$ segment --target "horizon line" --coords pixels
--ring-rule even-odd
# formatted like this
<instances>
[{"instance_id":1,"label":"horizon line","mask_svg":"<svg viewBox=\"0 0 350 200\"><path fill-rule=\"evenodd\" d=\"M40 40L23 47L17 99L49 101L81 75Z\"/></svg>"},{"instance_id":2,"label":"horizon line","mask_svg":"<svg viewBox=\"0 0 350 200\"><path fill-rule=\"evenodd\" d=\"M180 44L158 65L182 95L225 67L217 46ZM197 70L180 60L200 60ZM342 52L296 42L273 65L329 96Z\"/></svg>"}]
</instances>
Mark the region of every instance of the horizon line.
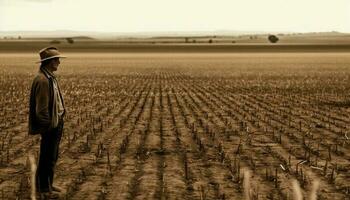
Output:
<instances>
[{"instance_id":1,"label":"horizon line","mask_svg":"<svg viewBox=\"0 0 350 200\"><path fill-rule=\"evenodd\" d=\"M107 33L105 34L112 33L122 34L129 33L137 34L140 33L190 33L213 32L230 32L245 33L243 32L252 33L350 33L350 32L336 30L318 31L289 31L291 30L286 31L270 30L272 31L260 30L233 30L229 29L203 30L165 30L143 31L113 31L89 30L85 30L65 29L58 29L54 30L0 30L0 34L2 32L80 32L101 33Z\"/></svg>"}]
</instances>

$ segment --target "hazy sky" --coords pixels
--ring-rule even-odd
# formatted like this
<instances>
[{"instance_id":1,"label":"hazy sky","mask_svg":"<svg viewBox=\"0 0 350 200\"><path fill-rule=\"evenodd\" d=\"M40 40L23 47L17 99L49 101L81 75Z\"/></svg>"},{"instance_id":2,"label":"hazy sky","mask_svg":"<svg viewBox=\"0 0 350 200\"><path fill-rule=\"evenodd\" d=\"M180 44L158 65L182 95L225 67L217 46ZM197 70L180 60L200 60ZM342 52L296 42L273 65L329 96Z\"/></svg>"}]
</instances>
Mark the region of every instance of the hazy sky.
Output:
<instances>
[{"instance_id":1,"label":"hazy sky","mask_svg":"<svg viewBox=\"0 0 350 200\"><path fill-rule=\"evenodd\" d=\"M0 0L0 31L25 30L68 30L120 32L159 31L204 31L227 30L256 31L293 31L297 32L322 31L333 31L350 32L350 0Z\"/></svg>"}]
</instances>

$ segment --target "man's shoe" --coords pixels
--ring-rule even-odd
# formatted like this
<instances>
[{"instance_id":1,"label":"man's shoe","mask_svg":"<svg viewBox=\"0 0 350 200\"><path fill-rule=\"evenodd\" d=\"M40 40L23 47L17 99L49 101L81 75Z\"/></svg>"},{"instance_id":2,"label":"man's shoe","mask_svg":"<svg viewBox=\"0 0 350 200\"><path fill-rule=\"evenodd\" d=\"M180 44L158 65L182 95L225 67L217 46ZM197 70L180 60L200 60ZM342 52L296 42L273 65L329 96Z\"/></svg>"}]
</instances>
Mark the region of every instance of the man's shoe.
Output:
<instances>
[{"instance_id":1,"label":"man's shoe","mask_svg":"<svg viewBox=\"0 0 350 200\"><path fill-rule=\"evenodd\" d=\"M60 187L57 186L53 186L51 187L52 191L56 192L60 192L59 193L63 191L64 190Z\"/></svg>"},{"instance_id":2,"label":"man's shoe","mask_svg":"<svg viewBox=\"0 0 350 200\"><path fill-rule=\"evenodd\" d=\"M54 192L41 192L40 194L39 192L40 198L47 199L58 199L60 197L59 194L58 194Z\"/></svg>"}]
</instances>

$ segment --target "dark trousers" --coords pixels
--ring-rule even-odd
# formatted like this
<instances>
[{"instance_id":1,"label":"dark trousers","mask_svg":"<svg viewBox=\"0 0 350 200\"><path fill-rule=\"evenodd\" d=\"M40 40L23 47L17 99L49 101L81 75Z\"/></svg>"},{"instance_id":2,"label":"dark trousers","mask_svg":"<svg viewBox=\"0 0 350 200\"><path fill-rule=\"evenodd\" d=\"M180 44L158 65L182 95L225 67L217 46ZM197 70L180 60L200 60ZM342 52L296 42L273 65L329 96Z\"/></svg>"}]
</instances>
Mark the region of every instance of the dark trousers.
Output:
<instances>
[{"instance_id":1,"label":"dark trousers","mask_svg":"<svg viewBox=\"0 0 350 200\"><path fill-rule=\"evenodd\" d=\"M46 132L41 135L40 154L39 161L36 173L36 183L38 192L46 192L50 191L54 180L54 172L56 163L58 159L59 150L59 146L61 139L63 131L63 120L60 120L58 126L50 131Z\"/></svg>"}]
</instances>

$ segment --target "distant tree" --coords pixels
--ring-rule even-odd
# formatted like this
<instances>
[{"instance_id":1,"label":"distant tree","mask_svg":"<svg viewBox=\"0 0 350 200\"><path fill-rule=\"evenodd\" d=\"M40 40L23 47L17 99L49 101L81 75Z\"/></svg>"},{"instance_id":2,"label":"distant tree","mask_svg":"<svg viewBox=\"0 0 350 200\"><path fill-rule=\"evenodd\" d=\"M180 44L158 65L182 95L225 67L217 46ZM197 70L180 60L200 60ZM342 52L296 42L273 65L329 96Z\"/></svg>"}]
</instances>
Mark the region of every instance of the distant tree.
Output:
<instances>
[{"instance_id":1,"label":"distant tree","mask_svg":"<svg viewBox=\"0 0 350 200\"><path fill-rule=\"evenodd\" d=\"M189 38L187 36L185 39L185 43L188 43L189 42Z\"/></svg>"},{"instance_id":2,"label":"distant tree","mask_svg":"<svg viewBox=\"0 0 350 200\"><path fill-rule=\"evenodd\" d=\"M50 44L58 44L62 43L58 40L54 40L50 41Z\"/></svg>"},{"instance_id":3,"label":"distant tree","mask_svg":"<svg viewBox=\"0 0 350 200\"><path fill-rule=\"evenodd\" d=\"M232 43L236 43L235 39L234 41L233 39Z\"/></svg>"},{"instance_id":4,"label":"distant tree","mask_svg":"<svg viewBox=\"0 0 350 200\"><path fill-rule=\"evenodd\" d=\"M66 39L69 44L73 44L74 42L73 38L66 38Z\"/></svg>"},{"instance_id":5,"label":"distant tree","mask_svg":"<svg viewBox=\"0 0 350 200\"><path fill-rule=\"evenodd\" d=\"M279 38L277 36L273 35L269 35L268 38L268 39L271 43L275 43L278 42Z\"/></svg>"},{"instance_id":6,"label":"distant tree","mask_svg":"<svg viewBox=\"0 0 350 200\"><path fill-rule=\"evenodd\" d=\"M21 38L21 36L18 36L19 41Z\"/></svg>"},{"instance_id":7,"label":"distant tree","mask_svg":"<svg viewBox=\"0 0 350 200\"><path fill-rule=\"evenodd\" d=\"M211 39L210 38L208 42L211 43L214 41Z\"/></svg>"},{"instance_id":8,"label":"distant tree","mask_svg":"<svg viewBox=\"0 0 350 200\"><path fill-rule=\"evenodd\" d=\"M195 43L196 43L196 40L194 38L192 42Z\"/></svg>"}]
</instances>

